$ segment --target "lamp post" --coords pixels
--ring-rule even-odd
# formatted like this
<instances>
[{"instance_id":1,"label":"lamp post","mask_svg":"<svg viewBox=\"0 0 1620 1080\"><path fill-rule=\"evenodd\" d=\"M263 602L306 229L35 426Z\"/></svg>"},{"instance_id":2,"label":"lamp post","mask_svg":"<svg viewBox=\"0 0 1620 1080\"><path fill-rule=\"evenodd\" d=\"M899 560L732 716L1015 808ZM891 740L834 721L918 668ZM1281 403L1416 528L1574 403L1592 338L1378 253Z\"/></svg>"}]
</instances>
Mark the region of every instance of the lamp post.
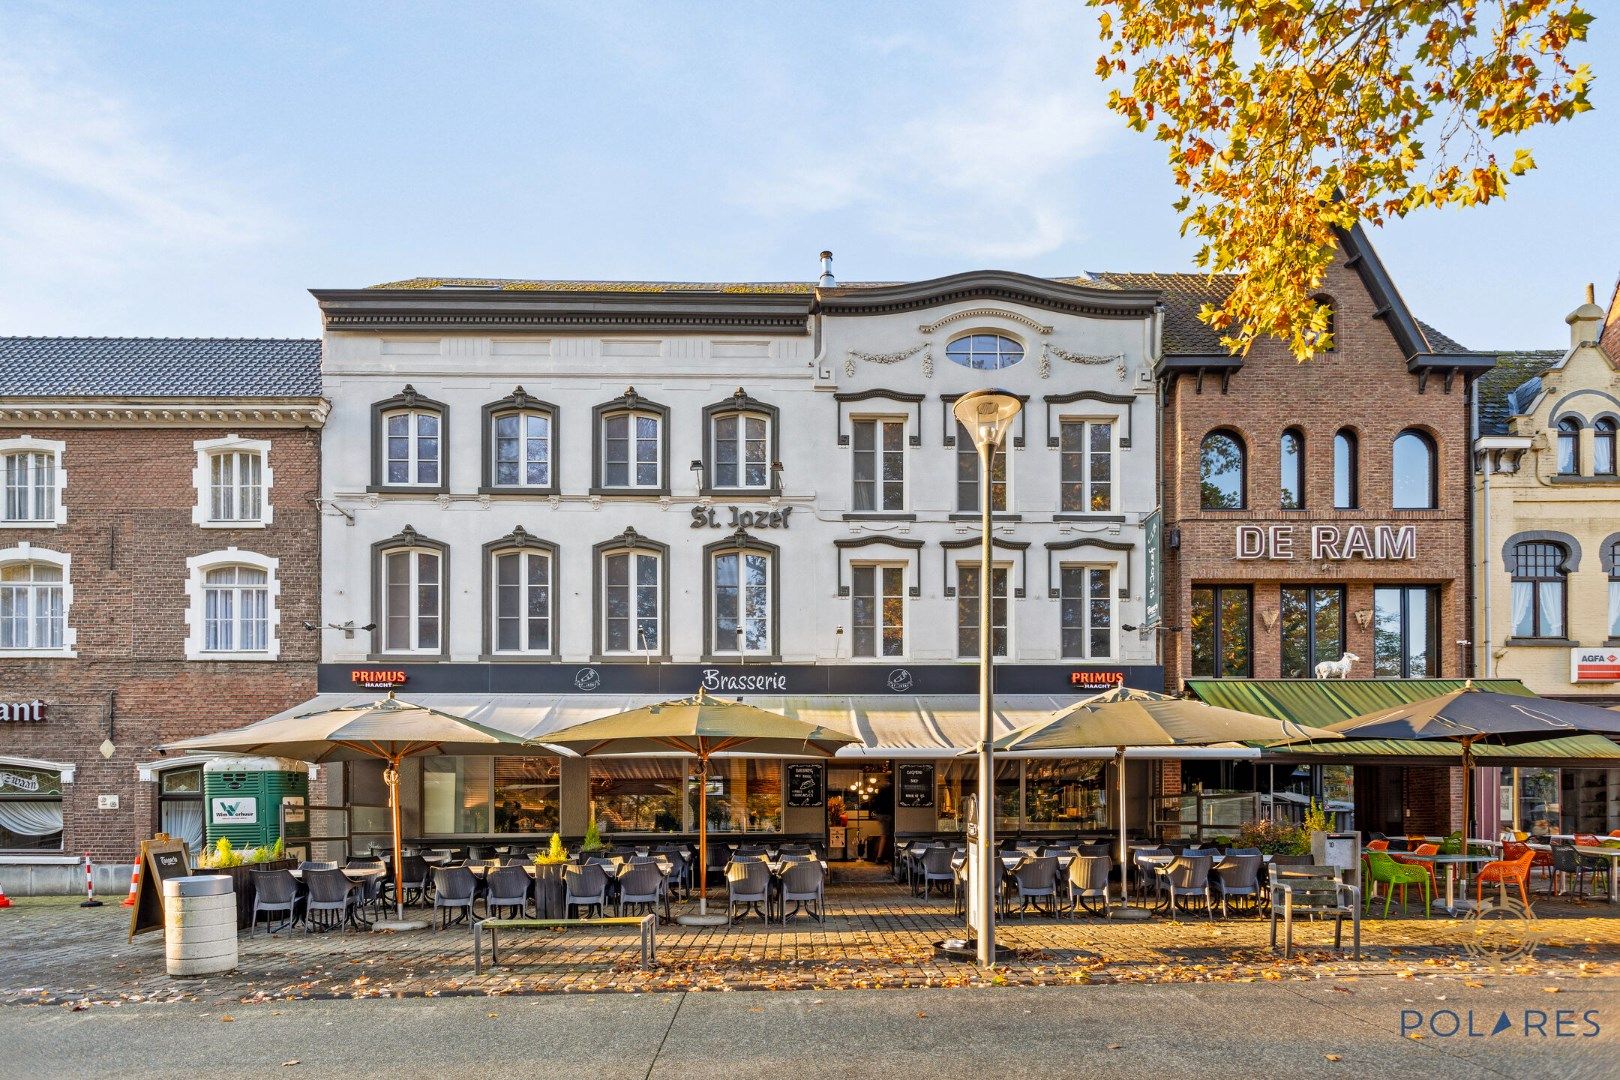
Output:
<instances>
[{"instance_id":1,"label":"lamp post","mask_svg":"<svg viewBox=\"0 0 1620 1080\"><path fill-rule=\"evenodd\" d=\"M995 963L995 899L1000 876L995 860L993 741L993 650L991 637L993 597L991 468L995 452L1002 447L1008 427L1022 409L1020 398L1001 390L983 388L958 397L952 412L974 442L980 462L981 544L979 596L979 704L980 720L976 819L978 870L974 883L977 893L978 921L975 929L978 964L983 968Z\"/></svg>"}]
</instances>

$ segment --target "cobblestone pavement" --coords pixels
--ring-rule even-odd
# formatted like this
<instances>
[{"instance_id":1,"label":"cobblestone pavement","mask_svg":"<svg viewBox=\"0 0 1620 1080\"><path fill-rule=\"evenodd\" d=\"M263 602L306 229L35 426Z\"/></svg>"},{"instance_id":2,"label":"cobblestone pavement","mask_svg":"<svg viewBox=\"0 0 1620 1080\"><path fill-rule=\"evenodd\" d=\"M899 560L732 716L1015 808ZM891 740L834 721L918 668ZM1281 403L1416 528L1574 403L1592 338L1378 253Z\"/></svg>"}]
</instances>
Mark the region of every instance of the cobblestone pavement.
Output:
<instances>
[{"instance_id":1,"label":"cobblestone pavement","mask_svg":"<svg viewBox=\"0 0 1620 1080\"><path fill-rule=\"evenodd\" d=\"M1127 922L1088 918L1013 918L1001 923L1000 941L1017 955L993 973L981 975L973 965L935 959L933 942L962 933L950 899L922 899L869 872L865 879L832 887L825 926L800 917L784 928L752 918L721 928L660 927L656 970L640 972L635 934L627 928L515 933L502 943L502 966L473 975L470 931L465 927L402 933L243 934L238 972L208 979L174 980L165 975L161 931L127 941L128 910L114 904L87 911L66 898L22 898L0 915L6 962L0 966L0 1003L61 1003L187 1000L254 1002L317 997L371 997L694 990L826 990L929 986L1245 982L1367 975L1477 977L1486 973L1557 979L1620 975L1620 910L1607 904L1536 901L1537 920L1489 923L1445 917L1364 918L1361 962L1333 951L1331 922L1304 922L1296 927L1296 955L1286 962L1268 948L1269 922L1252 914ZM1536 948L1531 958L1510 955L1528 926Z\"/></svg>"}]
</instances>

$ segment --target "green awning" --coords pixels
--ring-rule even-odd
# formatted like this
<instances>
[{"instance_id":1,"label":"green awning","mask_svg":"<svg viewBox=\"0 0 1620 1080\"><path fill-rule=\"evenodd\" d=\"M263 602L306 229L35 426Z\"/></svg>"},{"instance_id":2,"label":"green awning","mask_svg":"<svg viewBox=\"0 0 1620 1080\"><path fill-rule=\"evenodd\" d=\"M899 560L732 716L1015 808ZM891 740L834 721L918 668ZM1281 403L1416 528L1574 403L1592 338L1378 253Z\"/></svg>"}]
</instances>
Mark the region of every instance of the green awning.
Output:
<instances>
[{"instance_id":1,"label":"green awning","mask_svg":"<svg viewBox=\"0 0 1620 1080\"><path fill-rule=\"evenodd\" d=\"M1303 680L1275 679L1190 679L1185 686L1193 696L1210 704L1296 722L1308 727L1321 727L1375 711L1446 694L1465 686L1465 679L1401 679ZM1449 740L1349 740L1340 742L1300 743L1264 752L1264 760L1367 762L1396 758L1437 764L1461 758L1461 746ZM1620 759L1620 746L1601 735L1581 735L1507 747L1479 743L1474 746L1475 759L1482 764L1513 763L1553 764L1594 759ZM1474 680L1477 689L1530 697L1537 696L1517 680Z\"/></svg>"}]
</instances>

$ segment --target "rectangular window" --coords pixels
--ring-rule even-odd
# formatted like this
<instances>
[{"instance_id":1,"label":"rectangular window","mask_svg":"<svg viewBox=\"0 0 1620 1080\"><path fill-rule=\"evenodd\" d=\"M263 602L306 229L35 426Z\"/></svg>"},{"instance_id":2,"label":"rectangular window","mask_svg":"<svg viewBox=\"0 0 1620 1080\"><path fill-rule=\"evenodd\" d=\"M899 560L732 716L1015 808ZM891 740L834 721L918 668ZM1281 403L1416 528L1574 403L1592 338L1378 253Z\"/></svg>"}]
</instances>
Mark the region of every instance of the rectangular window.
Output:
<instances>
[{"instance_id":1,"label":"rectangular window","mask_svg":"<svg viewBox=\"0 0 1620 1080\"><path fill-rule=\"evenodd\" d=\"M1106 658L1112 656L1113 599L1112 570L1106 567L1063 566L1060 572L1060 611L1062 656L1066 658Z\"/></svg>"},{"instance_id":2,"label":"rectangular window","mask_svg":"<svg viewBox=\"0 0 1620 1080\"><path fill-rule=\"evenodd\" d=\"M1608 585L1608 636L1612 639L1620 639L1620 576L1611 576Z\"/></svg>"},{"instance_id":3,"label":"rectangular window","mask_svg":"<svg viewBox=\"0 0 1620 1080\"><path fill-rule=\"evenodd\" d=\"M603 418L603 485L610 488L656 488L660 487L661 465L660 419L656 416L642 413L619 413Z\"/></svg>"},{"instance_id":4,"label":"rectangular window","mask_svg":"<svg viewBox=\"0 0 1620 1080\"><path fill-rule=\"evenodd\" d=\"M483 757L431 756L422 759L422 830L429 835L486 834L491 831L490 801L491 791L491 759Z\"/></svg>"},{"instance_id":5,"label":"rectangular window","mask_svg":"<svg viewBox=\"0 0 1620 1080\"><path fill-rule=\"evenodd\" d=\"M1196 586L1191 589L1189 627L1191 646L1191 670L1194 677L1249 677L1252 673L1252 594L1247 586Z\"/></svg>"},{"instance_id":6,"label":"rectangular window","mask_svg":"<svg viewBox=\"0 0 1620 1080\"><path fill-rule=\"evenodd\" d=\"M905 567L896 565L858 565L851 568L853 607L852 614L853 636L853 655L857 657L900 657L905 655Z\"/></svg>"},{"instance_id":7,"label":"rectangular window","mask_svg":"<svg viewBox=\"0 0 1620 1080\"><path fill-rule=\"evenodd\" d=\"M6 455L4 459L4 520L9 522L54 521L56 506L55 473L55 454L22 451Z\"/></svg>"},{"instance_id":8,"label":"rectangular window","mask_svg":"<svg viewBox=\"0 0 1620 1080\"><path fill-rule=\"evenodd\" d=\"M263 459L259 453L243 451L239 452L223 452L212 455L210 463L210 520L215 522L236 521L259 521L262 516L263 483L262 479Z\"/></svg>"},{"instance_id":9,"label":"rectangular window","mask_svg":"<svg viewBox=\"0 0 1620 1080\"><path fill-rule=\"evenodd\" d=\"M614 833L679 833L691 830L696 814L684 815L683 793L690 785L691 762L682 758L630 758L588 757L590 803L593 817L604 837Z\"/></svg>"},{"instance_id":10,"label":"rectangular window","mask_svg":"<svg viewBox=\"0 0 1620 1080\"><path fill-rule=\"evenodd\" d=\"M979 485L979 455L972 438L962 424L956 424L957 495L957 511L964 513L981 511ZM990 466L990 509L994 512L1005 512L1008 508L1008 461L1005 443L992 454Z\"/></svg>"},{"instance_id":11,"label":"rectangular window","mask_svg":"<svg viewBox=\"0 0 1620 1080\"><path fill-rule=\"evenodd\" d=\"M494 483L498 486L529 487L549 487L551 483L551 417L544 412L520 412L497 416L493 421L495 450Z\"/></svg>"},{"instance_id":12,"label":"rectangular window","mask_svg":"<svg viewBox=\"0 0 1620 1080\"><path fill-rule=\"evenodd\" d=\"M250 652L267 650L268 643L269 575L265 570L244 566L228 566L207 571L204 577L204 650L208 652Z\"/></svg>"},{"instance_id":13,"label":"rectangular window","mask_svg":"<svg viewBox=\"0 0 1620 1080\"><path fill-rule=\"evenodd\" d=\"M1317 663L1339 660L1344 652L1344 590L1340 587L1284 587L1280 591L1281 676L1285 678L1313 678Z\"/></svg>"},{"instance_id":14,"label":"rectangular window","mask_svg":"<svg viewBox=\"0 0 1620 1080\"><path fill-rule=\"evenodd\" d=\"M1113 508L1112 489L1113 426L1111 422L1063 420L1060 427L1060 510L1064 512L1107 512Z\"/></svg>"},{"instance_id":15,"label":"rectangular window","mask_svg":"<svg viewBox=\"0 0 1620 1080\"><path fill-rule=\"evenodd\" d=\"M707 780L708 827L711 832L730 833L769 833L782 831L781 760L753 757L710 758ZM696 784L688 785L687 816L696 828L698 810L698 798Z\"/></svg>"},{"instance_id":16,"label":"rectangular window","mask_svg":"<svg viewBox=\"0 0 1620 1080\"><path fill-rule=\"evenodd\" d=\"M899 511L904 510L904 467L905 422L899 419L868 419L853 421L853 470L854 478L853 507L856 512Z\"/></svg>"},{"instance_id":17,"label":"rectangular window","mask_svg":"<svg viewBox=\"0 0 1620 1080\"><path fill-rule=\"evenodd\" d=\"M0 568L0 649L60 649L64 647L65 603L62 571L59 567L38 563L21 563Z\"/></svg>"},{"instance_id":18,"label":"rectangular window","mask_svg":"<svg viewBox=\"0 0 1620 1080\"><path fill-rule=\"evenodd\" d=\"M1108 824L1105 780L1107 763L1101 760L1028 759L1024 761L1024 795L1023 828L1058 829L1106 829Z\"/></svg>"},{"instance_id":19,"label":"rectangular window","mask_svg":"<svg viewBox=\"0 0 1620 1080\"><path fill-rule=\"evenodd\" d=\"M1374 674L1379 677L1402 678L1433 678L1439 676L1439 613L1438 590L1431 587L1379 587L1374 590Z\"/></svg>"},{"instance_id":20,"label":"rectangular window","mask_svg":"<svg viewBox=\"0 0 1620 1080\"><path fill-rule=\"evenodd\" d=\"M501 552L494 557L494 647L496 652L549 652L551 648L551 580L552 560L547 552Z\"/></svg>"},{"instance_id":21,"label":"rectangular window","mask_svg":"<svg viewBox=\"0 0 1620 1080\"><path fill-rule=\"evenodd\" d=\"M441 558L435 551L403 550L386 553L384 570L384 650L392 652L437 652L440 648L442 615Z\"/></svg>"},{"instance_id":22,"label":"rectangular window","mask_svg":"<svg viewBox=\"0 0 1620 1080\"><path fill-rule=\"evenodd\" d=\"M963 563L958 565L957 593L959 657L979 656L980 584L980 565ZM991 643L993 656L1007 656L1009 640L1008 627L1008 567L995 565L992 569L991 620Z\"/></svg>"},{"instance_id":23,"label":"rectangular window","mask_svg":"<svg viewBox=\"0 0 1620 1080\"><path fill-rule=\"evenodd\" d=\"M604 653L655 653L659 651L661 636L661 558L655 553L630 551L605 555L603 569Z\"/></svg>"},{"instance_id":24,"label":"rectangular window","mask_svg":"<svg viewBox=\"0 0 1620 1080\"><path fill-rule=\"evenodd\" d=\"M758 415L733 413L716 416L713 421L713 443L711 450L713 465L713 486L718 489L766 489L770 487L770 471L768 459L768 420Z\"/></svg>"},{"instance_id":25,"label":"rectangular window","mask_svg":"<svg viewBox=\"0 0 1620 1080\"><path fill-rule=\"evenodd\" d=\"M388 485L410 485L437 486L440 482L440 418L437 413L422 411L405 411L388 414L385 418L385 474Z\"/></svg>"},{"instance_id":26,"label":"rectangular window","mask_svg":"<svg viewBox=\"0 0 1620 1080\"><path fill-rule=\"evenodd\" d=\"M493 773L493 832L500 834L530 834L551 832L558 828L559 759L546 757L497 757L492 759Z\"/></svg>"},{"instance_id":27,"label":"rectangular window","mask_svg":"<svg viewBox=\"0 0 1620 1080\"><path fill-rule=\"evenodd\" d=\"M713 559L713 653L767 654L772 651L770 627L770 556L752 551L716 554Z\"/></svg>"},{"instance_id":28,"label":"rectangular window","mask_svg":"<svg viewBox=\"0 0 1620 1080\"><path fill-rule=\"evenodd\" d=\"M42 851L61 850L63 846L63 811L61 774L56 772L8 764L0 773L0 850Z\"/></svg>"}]
</instances>

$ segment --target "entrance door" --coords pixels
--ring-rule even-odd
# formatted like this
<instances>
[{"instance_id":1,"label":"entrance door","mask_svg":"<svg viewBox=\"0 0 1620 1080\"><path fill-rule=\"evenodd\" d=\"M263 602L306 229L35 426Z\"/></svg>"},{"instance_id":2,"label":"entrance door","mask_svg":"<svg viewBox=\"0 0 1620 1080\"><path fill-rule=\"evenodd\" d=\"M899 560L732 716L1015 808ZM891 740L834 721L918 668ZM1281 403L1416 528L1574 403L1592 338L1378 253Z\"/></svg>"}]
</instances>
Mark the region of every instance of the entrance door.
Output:
<instances>
[{"instance_id":1,"label":"entrance door","mask_svg":"<svg viewBox=\"0 0 1620 1080\"><path fill-rule=\"evenodd\" d=\"M893 840L893 799L891 770L888 762L868 762L860 765L828 767L827 816L829 860L865 860L882 863L890 857Z\"/></svg>"}]
</instances>

